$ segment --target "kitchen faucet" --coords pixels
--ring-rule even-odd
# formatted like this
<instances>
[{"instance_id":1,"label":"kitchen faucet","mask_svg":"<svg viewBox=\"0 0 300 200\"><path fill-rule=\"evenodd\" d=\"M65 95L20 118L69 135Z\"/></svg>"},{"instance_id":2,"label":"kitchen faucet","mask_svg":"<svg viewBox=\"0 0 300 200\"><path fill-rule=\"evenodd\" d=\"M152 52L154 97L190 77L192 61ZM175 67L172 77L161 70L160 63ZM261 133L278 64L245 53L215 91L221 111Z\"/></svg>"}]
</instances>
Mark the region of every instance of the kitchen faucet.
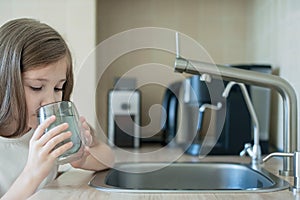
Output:
<instances>
[{"instance_id":1,"label":"kitchen faucet","mask_svg":"<svg viewBox=\"0 0 300 200\"><path fill-rule=\"evenodd\" d=\"M230 81L221 95L225 98L227 98L231 89L234 85L238 85L240 87L245 101L253 123L254 134L253 135L254 142L253 147L250 143L246 143L244 147L244 150L240 152L240 156L244 156L247 152L252 159L251 165L257 165L261 164L261 148L259 142L259 125L256 113L255 112L254 108L245 85L242 83L238 83L234 81Z\"/></svg>"},{"instance_id":2,"label":"kitchen faucet","mask_svg":"<svg viewBox=\"0 0 300 200\"><path fill-rule=\"evenodd\" d=\"M293 158L294 166L293 164L294 170L293 174L294 176L294 185L290 188L293 193L299 193L300 191L300 168L299 170L300 164L300 152L298 151L297 151L293 153L280 152L276 152L272 153L265 157L262 161L262 163L266 162L268 160L273 157L288 157Z\"/></svg>"},{"instance_id":3,"label":"kitchen faucet","mask_svg":"<svg viewBox=\"0 0 300 200\"><path fill-rule=\"evenodd\" d=\"M199 75L203 74L207 74L211 76L222 77L223 80L232 81L253 85L271 88L275 89L281 96L283 101L283 112L284 116L283 125L283 151L287 154L300 151L297 142L297 100L295 92L293 88L287 81L282 78L278 76L256 72L254 71L240 69L209 63L186 59L179 56L179 51L175 61L175 72L194 74ZM291 176L293 173L293 158L289 156L283 158L283 168L280 172L281 175L287 176Z\"/></svg>"}]
</instances>

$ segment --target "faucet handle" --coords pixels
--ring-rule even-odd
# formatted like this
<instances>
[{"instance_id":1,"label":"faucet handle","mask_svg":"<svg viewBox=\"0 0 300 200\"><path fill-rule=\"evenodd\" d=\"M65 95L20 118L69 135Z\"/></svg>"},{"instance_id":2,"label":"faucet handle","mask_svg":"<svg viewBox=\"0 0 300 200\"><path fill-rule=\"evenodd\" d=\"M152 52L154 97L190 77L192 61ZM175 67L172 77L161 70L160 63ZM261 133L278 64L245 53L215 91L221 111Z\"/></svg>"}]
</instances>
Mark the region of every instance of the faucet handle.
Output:
<instances>
[{"instance_id":1,"label":"faucet handle","mask_svg":"<svg viewBox=\"0 0 300 200\"><path fill-rule=\"evenodd\" d=\"M207 74L205 74L205 73L200 76L200 81L205 81L207 83L211 83L212 79L211 75Z\"/></svg>"},{"instance_id":2,"label":"faucet handle","mask_svg":"<svg viewBox=\"0 0 300 200\"><path fill-rule=\"evenodd\" d=\"M250 153L251 155L252 153L252 152L248 150L251 150L252 146L251 143L247 143L244 145L244 149L240 152L240 156L245 156L247 152L251 157Z\"/></svg>"},{"instance_id":3,"label":"faucet handle","mask_svg":"<svg viewBox=\"0 0 300 200\"><path fill-rule=\"evenodd\" d=\"M205 109L209 108L209 109L218 111L219 110L222 108L222 104L223 103L219 102L215 105L204 103L206 104L204 104L199 108L199 112L204 112L205 110Z\"/></svg>"}]
</instances>

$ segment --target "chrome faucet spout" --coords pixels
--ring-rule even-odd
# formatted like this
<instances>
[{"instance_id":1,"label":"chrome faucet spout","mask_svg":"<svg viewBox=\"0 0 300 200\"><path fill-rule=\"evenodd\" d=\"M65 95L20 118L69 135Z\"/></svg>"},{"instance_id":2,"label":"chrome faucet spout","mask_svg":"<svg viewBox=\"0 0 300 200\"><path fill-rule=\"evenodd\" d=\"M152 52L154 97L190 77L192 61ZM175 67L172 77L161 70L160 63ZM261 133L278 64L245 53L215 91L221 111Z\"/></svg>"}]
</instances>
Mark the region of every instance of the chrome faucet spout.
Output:
<instances>
[{"instance_id":1,"label":"chrome faucet spout","mask_svg":"<svg viewBox=\"0 0 300 200\"><path fill-rule=\"evenodd\" d=\"M292 153L299 150L299 144L297 144L297 101L296 94L293 88L287 81L280 77L268 74L261 73L253 71L234 68L226 66L212 64L198 61L190 60L185 59L178 56L175 61L175 71L183 73L183 72L191 74L208 74L213 77L222 77L223 80L240 82L246 84L259 86L266 87L274 89L281 95L283 102L284 121L283 122L283 151L287 153ZM283 166L282 175L292 175L293 169L293 163L291 157L285 157L283 162Z\"/></svg>"},{"instance_id":2,"label":"chrome faucet spout","mask_svg":"<svg viewBox=\"0 0 300 200\"><path fill-rule=\"evenodd\" d=\"M225 98L227 98L231 89L234 85L238 85L240 87L245 101L253 123L253 133L254 143L252 148L250 144L246 144L244 149L241 153L240 155L243 156L247 152L252 159L252 163L253 165L257 165L261 163L261 148L259 142L259 125L256 113L254 107L252 103L246 87L243 83L238 83L234 81L230 81L227 85L222 95Z\"/></svg>"}]
</instances>

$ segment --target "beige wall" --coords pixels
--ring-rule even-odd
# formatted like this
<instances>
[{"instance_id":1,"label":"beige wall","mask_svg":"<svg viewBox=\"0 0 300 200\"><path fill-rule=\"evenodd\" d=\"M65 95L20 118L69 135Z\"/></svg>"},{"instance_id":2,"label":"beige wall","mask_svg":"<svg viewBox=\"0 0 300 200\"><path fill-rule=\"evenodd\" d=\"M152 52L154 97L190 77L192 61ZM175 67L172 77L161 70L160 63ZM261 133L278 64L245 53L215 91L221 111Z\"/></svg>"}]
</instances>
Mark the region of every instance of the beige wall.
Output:
<instances>
[{"instance_id":1,"label":"beige wall","mask_svg":"<svg viewBox=\"0 0 300 200\"><path fill-rule=\"evenodd\" d=\"M248 9L249 19L247 30L247 55L246 60L251 62L268 63L272 65L273 67L278 69L280 76L289 81L296 91L299 100L300 82L299 76L300 74L300 24L299 26L300 18L300 1L296 0L268 0L266 1L256 0L251 2ZM275 112L272 119L272 123L270 127L271 131L271 142L280 148L282 148L282 120L283 122L282 106L280 102L279 104L278 116L274 117ZM273 111L277 108L277 104L274 104ZM298 125L298 131L299 129L299 123Z\"/></svg>"},{"instance_id":2,"label":"beige wall","mask_svg":"<svg viewBox=\"0 0 300 200\"><path fill-rule=\"evenodd\" d=\"M273 68L282 77L288 80L296 90L297 96L300 89L299 75L300 71L300 59L298 55L300 51L300 28L299 23L300 19L300 0L255 0L251 1L243 0L190 0L186 1L174 0L150 0L146 1L136 0L112 0L108 1L99 0L97 6L97 39L98 43L117 33L139 27L162 27L176 30L189 36L194 39L204 47L216 63L225 64L252 63L271 64ZM114 62L107 71L107 78L98 87L98 98L98 115L105 128L106 124L106 102L103 98L109 88L113 86L113 77L121 75L138 64L151 62L159 62L173 67L173 57L169 55L161 55L157 52L141 52L121 57ZM271 116L270 133L271 143L282 149L282 108L279 96L273 95ZM152 104L160 103L164 88L156 88L156 92L151 92L151 97L147 96L146 91L141 93L145 95L147 100L143 100L143 125L149 123L148 110ZM172 81L172 75L166 76ZM159 112L155 116L159 118ZM155 125L159 126L158 120Z\"/></svg>"},{"instance_id":3,"label":"beige wall","mask_svg":"<svg viewBox=\"0 0 300 200\"><path fill-rule=\"evenodd\" d=\"M141 27L161 27L176 30L190 37L204 47L216 63L239 63L244 61L246 57L246 17L245 13L247 7L246 0L229 0L225 1L215 0L190 0L186 1L178 0L112 0L108 1L104 0L99 0L97 6L97 42L100 43L111 36L120 32ZM140 50L120 57L113 62L106 71L106 76L102 78L98 85L98 109L98 116L103 127L106 127L107 103L106 97L109 89L113 87L113 79L117 76L121 76L129 70L134 68L139 65L147 63L160 63L168 66L172 69L174 62L174 56L164 52L147 50ZM149 116L149 110L152 105L161 104L162 100L162 96L165 89L154 84L150 84L146 87L140 88L142 93L142 127L151 124L155 127L160 127L160 113L158 109L152 115L152 122ZM170 83L177 80L171 72L165 74L164 79L168 79ZM148 76L156 76L152 74L139 74L137 79L142 79ZM152 133L152 129L143 129L145 135Z\"/></svg>"},{"instance_id":4,"label":"beige wall","mask_svg":"<svg viewBox=\"0 0 300 200\"><path fill-rule=\"evenodd\" d=\"M245 14L246 10L246 0L228 0L224 1L218 0L190 0L186 1L178 0L121 0L99 0L97 8L97 41L100 42L114 34L137 27L160 27L173 29L188 35L197 41L206 48L216 62L222 62L229 63L243 61L245 57L245 49L244 49L246 37L246 18Z\"/></svg>"},{"instance_id":5,"label":"beige wall","mask_svg":"<svg viewBox=\"0 0 300 200\"><path fill-rule=\"evenodd\" d=\"M72 52L74 62L75 76L75 82L86 58L92 50L94 50L96 42L95 35L95 0L69 0L65 1L55 0L45 0L41 1L35 0L14 0L8 1L4 0L0 0L0 25L13 18L28 17L37 19L50 25L60 32L67 42ZM76 102L80 113L81 114L87 117L90 123L95 124L95 116L94 111L90 105L95 104L94 95L90 94L92 96L83 96L78 92L77 88L93 88L89 90L94 91L95 86L94 73L95 66L91 66L85 71L89 71L89 75L85 75L87 79L91 80L92 86L82 81L78 82L74 90L73 100Z\"/></svg>"}]
</instances>

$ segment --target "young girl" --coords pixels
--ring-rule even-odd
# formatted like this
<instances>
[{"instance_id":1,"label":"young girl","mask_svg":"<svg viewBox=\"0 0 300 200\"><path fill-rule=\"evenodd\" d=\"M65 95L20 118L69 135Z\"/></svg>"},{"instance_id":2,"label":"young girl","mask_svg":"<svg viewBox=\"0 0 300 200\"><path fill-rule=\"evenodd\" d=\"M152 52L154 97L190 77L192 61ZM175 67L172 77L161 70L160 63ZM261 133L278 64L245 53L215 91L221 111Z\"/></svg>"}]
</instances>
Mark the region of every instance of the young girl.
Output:
<instances>
[{"instance_id":1,"label":"young girl","mask_svg":"<svg viewBox=\"0 0 300 200\"><path fill-rule=\"evenodd\" d=\"M53 148L59 143L66 139L70 138L71 133L67 131L68 124L64 123L46 132L45 131L48 126L55 121L54 115L38 126L36 113L37 109L41 106L49 103L64 100L70 100L70 96L73 88L73 81L72 60L70 52L65 42L59 34L52 28L47 25L32 19L15 19L4 24L0 29L0 164L0 195L1 199L26 199L38 189L51 181L56 177L58 167L55 160L66 151L72 147L72 142L67 143L57 148ZM102 170L113 164L113 154L110 148L105 144L96 140L93 140L91 147L85 147L84 154L81 159L70 163L74 167L91 170ZM81 121L86 130L85 133L94 139L93 131L89 127L85 119L81 116Z\"/></svg>"}]
</instances>

